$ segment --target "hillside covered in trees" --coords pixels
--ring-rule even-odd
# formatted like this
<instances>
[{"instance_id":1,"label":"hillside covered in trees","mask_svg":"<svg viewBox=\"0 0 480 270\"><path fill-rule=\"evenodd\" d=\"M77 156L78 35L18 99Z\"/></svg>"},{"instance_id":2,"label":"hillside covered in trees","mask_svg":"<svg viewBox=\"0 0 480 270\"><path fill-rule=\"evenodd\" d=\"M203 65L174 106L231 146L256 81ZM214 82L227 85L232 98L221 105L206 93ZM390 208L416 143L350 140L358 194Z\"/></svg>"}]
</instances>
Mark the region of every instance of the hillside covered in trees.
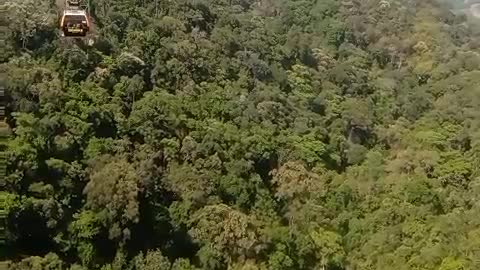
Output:
<instances>
[{"instance_id":1,"label":"hillside covered in trees","mask_svg":"<svg viewBox=\"0 0 480 270\"><path fill-rule=\"evenodd\" d=\"M92 46L59 37L55 0L6 0L8 31L0 69L7 74L9 124L14 132L9 142L6 192L8 257L11 270L335 270L480 270L480 23L467 14L452 12L450 2L429 0L91 0L91 13L96 22L95 42Z\"/></svg>"}]
</instances>

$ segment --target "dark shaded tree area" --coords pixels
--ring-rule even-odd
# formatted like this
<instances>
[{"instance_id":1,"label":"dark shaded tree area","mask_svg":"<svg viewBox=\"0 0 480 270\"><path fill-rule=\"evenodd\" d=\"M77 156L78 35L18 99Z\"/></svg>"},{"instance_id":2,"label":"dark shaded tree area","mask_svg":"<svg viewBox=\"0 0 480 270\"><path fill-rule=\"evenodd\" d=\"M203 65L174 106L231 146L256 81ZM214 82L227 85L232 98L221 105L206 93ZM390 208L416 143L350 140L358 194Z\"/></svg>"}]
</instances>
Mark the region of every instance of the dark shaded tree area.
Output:
<instances>
[{"instance_id":1,"label":"dark shaded tree area","mask_svg":"<svg viewBox=\"0 0 480 270\"><path fill-rule=\"evenodd\" d=\"M480 269L480 33L477 22L466 16L455 15L435 0L354 0L350 1L328 0L92 0L98 35L93 46L59 39L56 28L54 2L9 0L11 30L7 36L7 61L1 64L7 74L11 116L8 121L15 131L8 150L8 237L14 252L10 269L191 270L195 269L264 270L313 269L348 270L455 270Z\"/></svg>"}]
</instances>

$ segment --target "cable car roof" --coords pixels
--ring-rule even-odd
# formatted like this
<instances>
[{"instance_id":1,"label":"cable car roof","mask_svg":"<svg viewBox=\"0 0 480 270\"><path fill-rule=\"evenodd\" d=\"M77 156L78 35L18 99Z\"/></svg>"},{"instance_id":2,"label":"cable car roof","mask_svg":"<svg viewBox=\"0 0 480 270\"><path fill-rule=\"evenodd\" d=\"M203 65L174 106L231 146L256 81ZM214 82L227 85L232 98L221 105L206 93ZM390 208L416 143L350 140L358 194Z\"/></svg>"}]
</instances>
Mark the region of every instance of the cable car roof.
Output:
<instances>
[{"instance_id":1,"label":"cable car roof","mask_svg":"<svg viewBox=\"0 0 480 270\"><path fill-rule=\"evenodd\" d=\"M86 16L86 11L84 10L65 10L64 13L64 15L82 15Z\"/></svg>"}]
</instances>

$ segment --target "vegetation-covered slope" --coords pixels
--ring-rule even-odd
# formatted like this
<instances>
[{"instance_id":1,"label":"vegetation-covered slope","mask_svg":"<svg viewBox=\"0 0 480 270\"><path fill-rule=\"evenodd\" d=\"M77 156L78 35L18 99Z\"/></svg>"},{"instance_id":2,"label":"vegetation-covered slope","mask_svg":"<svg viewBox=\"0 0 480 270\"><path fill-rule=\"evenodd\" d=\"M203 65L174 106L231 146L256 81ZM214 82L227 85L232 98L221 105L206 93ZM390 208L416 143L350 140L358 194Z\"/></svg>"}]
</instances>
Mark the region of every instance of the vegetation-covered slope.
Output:
<instances>
[{"instance_id":1,"label":"vegetation-covered slope","mask_svg":"<svg viewBox=\"0 0 480 270\"><path fill-rule=\"evenodd\" d=\"M40 0L7 0L11 27L3 70L7 72L11 116L9 121L15 132L8 149L8 219L12 269L101 269L106 270L175 269L258 269L441 270L480 269L480 32L477 21L449 12L449 7L433 0L277 0L92 0L98 38L92 47L59 39L55 22L55 4Z\"/></svg>"}]
</instances>

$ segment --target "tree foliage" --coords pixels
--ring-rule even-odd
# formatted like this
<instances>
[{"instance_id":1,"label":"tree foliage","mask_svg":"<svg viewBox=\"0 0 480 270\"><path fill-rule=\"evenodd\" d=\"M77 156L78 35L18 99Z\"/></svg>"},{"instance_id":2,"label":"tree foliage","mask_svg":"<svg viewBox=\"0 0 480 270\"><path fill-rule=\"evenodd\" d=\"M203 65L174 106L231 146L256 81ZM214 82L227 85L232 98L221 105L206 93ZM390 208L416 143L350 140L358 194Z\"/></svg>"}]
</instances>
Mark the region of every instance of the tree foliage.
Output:
<instances>
[{"instance_id":1,"label":"tree foliage","mask_svg":"<svg viewBox=\"0 0 480 270\"><path fill-rule=\"evenodd\" d=\"M14 131L7 150L6 198L8 243L12 250L10 269L130 270L149 269L187 270L202 269L308 270L363 270L382 269L455 270L480 269L480 71L480 35L478 19L455 12L443 1L374 0L356 1L324 0L265 0L91 1L91 12L95 22L95 43L91 46L57 36L54 2L6 0L8 29L0 71L5 71L8 96L7 121Z\"/></svg>"}]
</instances>

